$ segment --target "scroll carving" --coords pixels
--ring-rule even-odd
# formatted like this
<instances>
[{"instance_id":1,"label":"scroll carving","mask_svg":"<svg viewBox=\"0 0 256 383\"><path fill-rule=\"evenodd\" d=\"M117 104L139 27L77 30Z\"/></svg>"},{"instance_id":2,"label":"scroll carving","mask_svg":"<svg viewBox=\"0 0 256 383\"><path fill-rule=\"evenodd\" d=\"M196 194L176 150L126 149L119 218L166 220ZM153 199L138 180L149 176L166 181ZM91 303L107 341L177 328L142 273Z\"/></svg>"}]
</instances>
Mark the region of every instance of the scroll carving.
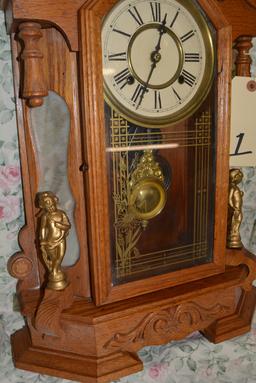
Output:
<instances>
[{"instance_id":1,"label":"scroll carving","mask_svg":"<svg viewBox=\"0 0 256 383\"><path fill-rule=\"evenodd\" d=\"M22 77L21 92L22 98L27 99L29 107L37 107L43 105L43 97L47 96L48 92L45 78L44 74L43 61L43 55L39 48L39 41L42 37L41 27L40 24L32 22L27 22L20 24L19 29L20 31L18 36L22 43L22 48L23 48L21 56L23 66L22 67Z\"/></svg>"},{"instance_id":2,"label":"scroll carving","mask_svg":"<svg viewBox=\"0 0 256 383\"><path fill-rule=\"evenodd\" d=\"M249 52L252 47L252 40L251 36L240 36L236 41L235 47L238 51L238 54L235 62L237 71L237 76L249 77L250 75L250 68L252 61Z\"/></svg>"},{"instance_id":3,"label":"scroll carving","mask_svg":"<svg viewBox=\"0 0 256 383\"><path fill-rule=\"evenodd\" d=\"M34 325L37 331L44 335L59 337L63 337L64 332L61 326L61 322L60 320L62 311L70 307L73 301L73 291L70 284L65 290L61 291L57 291L46 289L42 300L40 304L37 312L35 318L35 323Z\"/></svg>"},{"instance_id":4,"label":"scroll carving","mask_svg":"<svg viewBox=\"0 0 256 383\"><path fill-rule=\"evenodd\" d=\"M218 303L211 307L202 307L201 305L191 302L190 303L184 304L166 309L156 313L150 313L134 328L128 332L124 333L116 333L109 341L105 343L104 348L108 351L126 350L133 344L146 345L149 339L152 345L152 338L160 338L165 337L166 339L177 338L177 333L181 334L181 336L189 332L193 331L193 329L199 329L201 324L210 323L219 317L229 313L230 307Z\"/></svg>"}]
</instances>

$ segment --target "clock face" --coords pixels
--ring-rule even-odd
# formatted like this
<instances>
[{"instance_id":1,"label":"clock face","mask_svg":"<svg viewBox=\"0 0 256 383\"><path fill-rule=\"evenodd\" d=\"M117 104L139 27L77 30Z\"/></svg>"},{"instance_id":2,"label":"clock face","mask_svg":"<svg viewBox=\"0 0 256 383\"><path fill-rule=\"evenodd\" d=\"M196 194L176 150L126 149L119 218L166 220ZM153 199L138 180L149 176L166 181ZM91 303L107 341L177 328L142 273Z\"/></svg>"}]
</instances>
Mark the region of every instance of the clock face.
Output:
<instances>
[{"instance_id":1,"label":"clock face","mask_svg":"<svg viewBox=\"0 0 256 383\"><path fill-rule=\"evenodd\" d=\"M214 62L213 44L210 31L198 8L191 2L180 0L166 0L160 1L138 0L132 1L124 0L117 3L104 20L102 30L102 45L104 86L106 101L128 119L141 125L153 127L168 125L189 116L197 109L207 96L212 82Z\"/></svg>"}]
</instances>

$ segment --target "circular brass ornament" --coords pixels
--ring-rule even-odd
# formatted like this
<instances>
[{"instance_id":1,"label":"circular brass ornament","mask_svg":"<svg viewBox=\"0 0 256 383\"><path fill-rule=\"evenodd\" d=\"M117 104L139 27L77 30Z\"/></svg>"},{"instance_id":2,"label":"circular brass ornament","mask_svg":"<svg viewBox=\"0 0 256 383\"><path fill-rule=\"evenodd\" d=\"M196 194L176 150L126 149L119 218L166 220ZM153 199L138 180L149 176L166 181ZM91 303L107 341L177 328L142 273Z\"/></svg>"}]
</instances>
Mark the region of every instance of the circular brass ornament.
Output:
<instances>
[{"instance_id":1,"label":"circular brass ornament","mask_svg":"<svg viewBox=\"0 0 256 383\"><path fill-rule=\"evenodd\" d=\"M181 72L184 60L184 55L182 47L180 41L174 33L168 28L166 28L166 32L171 39L173 40L177 49L179 60L179 64L175 73L169 80L159 84L155 85L149 83L147 88L156 89L162 89L167 87L176 81L179 76ZM149 29L159 29L159 23L148 23L140 28L134 33L129 42L127 55L128 57L128 66L132 75L143 85L145 86L146 82L139 76L133 64L132 55L132 48L135 41L137 37L145 31ZM153 50L152 55L158 63L161 59L161 53L157 53L157 56Z\"/></svg>"},{"instance_id":2,"label":"circular brass ornament","mask_svg":"<svg viewBox=\"0 0 256 383\"><path fill-rule=\"evenodd\" d=\"M153 218L159 214L163 209L166 203L166 192L163 183L156 178L152 177L148 177L139 181L134 187L131 193L130 200L130 208L137 219L142 220L149 220Z\"/></svg>"}]
</instances>

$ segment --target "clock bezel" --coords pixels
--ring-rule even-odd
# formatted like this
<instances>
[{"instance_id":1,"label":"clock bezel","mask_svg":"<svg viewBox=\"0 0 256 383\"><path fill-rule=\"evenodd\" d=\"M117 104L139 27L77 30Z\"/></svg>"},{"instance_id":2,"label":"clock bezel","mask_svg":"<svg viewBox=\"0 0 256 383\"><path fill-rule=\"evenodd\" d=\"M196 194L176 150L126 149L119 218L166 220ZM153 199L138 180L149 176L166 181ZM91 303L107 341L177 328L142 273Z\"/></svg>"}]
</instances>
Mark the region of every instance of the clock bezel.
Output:
<instances>
[{"instance_id":1,"label":"clock bezel","mask_svg":"<svg viewBox=\"0 0 256 383\"><path fill-rule=\"evenodd\" d=\"M191 2L187 4L186 0L174 0L182 5L188 12L192 14L193 18L196 22L201 32L203 38L206 58L204 74L201 82L191 100L182 108L174 113L170 112L169 116L159 117L160 116L155 117L141 116L132 110L127 108L119 102L118 98L114 96L114 95L109 88L103 76L104 92L104 99L111 107L117 111L126 119L132 123L145 127L160 128L166 127L177 123L191 116L200 106L204 101L208 95L212 85L214 75L215 59L215 55L213 39L211 30L201 12L195 4ZM128 46L136 33L141 29L146 27L148 24L146 24L135 31L135 32L131 37ZM108 11L111 12L116 7L118 2L116 2L114 6ZM102 25L102 31L106 20L106 19L104 17ZM129 56L127 60L129 67ZM170 29L171 34L175 33ZM152 22L150 24L156 24ZM175 35L178 40L178 37Z\"/></svg>"}]
</instances>

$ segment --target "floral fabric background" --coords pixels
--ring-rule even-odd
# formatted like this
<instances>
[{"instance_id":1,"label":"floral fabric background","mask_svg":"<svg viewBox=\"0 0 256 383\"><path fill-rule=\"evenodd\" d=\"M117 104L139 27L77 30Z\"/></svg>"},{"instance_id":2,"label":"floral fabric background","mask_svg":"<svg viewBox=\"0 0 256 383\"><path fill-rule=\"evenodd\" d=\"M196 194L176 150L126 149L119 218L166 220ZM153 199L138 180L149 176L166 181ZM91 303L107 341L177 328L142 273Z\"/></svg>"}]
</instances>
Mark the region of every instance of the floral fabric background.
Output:
<instances>
[{"instance_id":1,"label":"floral fabric background","mask_svg":"<svg viewBox=\"0 0 256 383\"><path fill-rule=\"evenodd\" d=\"M4 21L4 15L0 11L0 383L31 383L46 382L63 383L68 381L19 370L13 367L9 340L10 334L23 325L23 320L15 307L15 291L16 281L8 275L6 268L8 258L19 249L17 238L18 231L24 222L18 146L16 126L9 39L6 35ZM170 343L159 347L148 347L141 350L139 354L144 363L144 371L134 375L121 379L119 383L154 383L256 383L256 320L254 322L251 332L246 335L218 345L211 344L198 333L194 333L183 341ZM244 245L256 254L256 168L243 168L245 177L242 186L245 193L244 212L244 220L242 230L242 234ZM252 56L256 55L254 50Z\"/></svg>"}]
</instances>

